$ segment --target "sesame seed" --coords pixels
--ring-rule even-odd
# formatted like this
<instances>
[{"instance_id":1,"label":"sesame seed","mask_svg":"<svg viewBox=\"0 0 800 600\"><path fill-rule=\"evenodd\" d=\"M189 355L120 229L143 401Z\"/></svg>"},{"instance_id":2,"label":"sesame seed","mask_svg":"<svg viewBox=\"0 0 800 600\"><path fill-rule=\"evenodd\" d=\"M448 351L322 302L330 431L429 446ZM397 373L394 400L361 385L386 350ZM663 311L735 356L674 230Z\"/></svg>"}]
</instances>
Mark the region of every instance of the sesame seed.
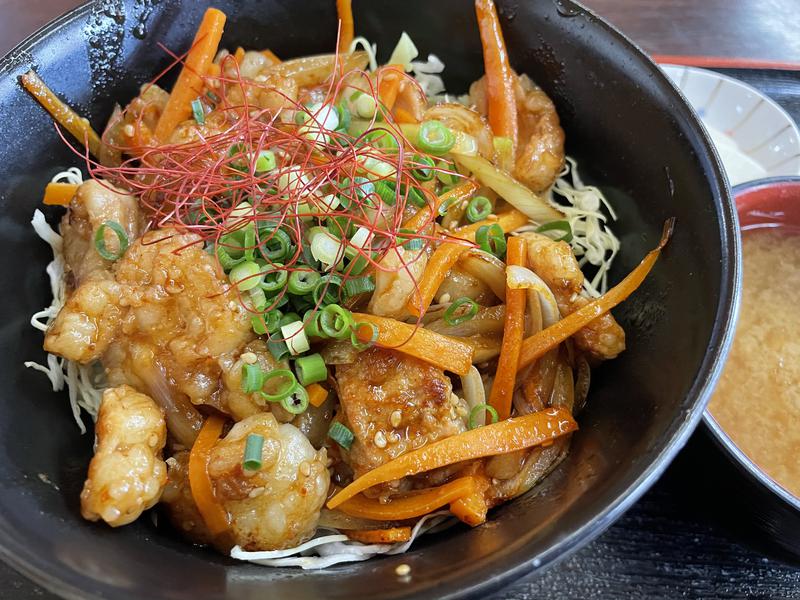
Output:
<instances>
[{"instance_id":1,"label":"sesame seed","mask_svg":"<svg viewBox=\"0 0 800 600\"><path fill-rule=\"evenodd\" d=\"M241 355L241 360L245 363L249 364L253 364L257 362L257 357L255 353L251 352L246 352Z\"/></svg>"},{"instance_id":2,"label":"sesame seed","mask_svg":"<svg viewBox=\"0 0 800 600\"><path fill-rule=\"evenodd\" d=\"M445 293L439 298L439 302L443 304L451 301L451 296L449 293Z\"/></svg>"},{"instance_id":3,"label":"sesame seed","mask_svg":"<svg viewBox=\"0 0 800 600\"><path fill-rule=\"evenodd\" d=\"M379 448L385 448L387 444L386 436L382 431L378 431L374 437L374 444Z\"/></svg>"},{"instance_id":4,"label":"sesame seed","mask_svg":"<svg viewBox=\"0 0 800 600\"><path fill-rule=\"evenodd\" d=\"M135 133L135 129L133 125L131 124L126 124L123 129L124 134L128 137L133 137Z\"/></svg>"},{"instance_id":5,"label":"sesame seed","mask_svg":"<svg viewBox=\"0 0 800 600\"><path fill-rule=\"evenodd\" d=\"M402 414L400 410L394 410L390 416L390 424L395 428L399 426L402 420Z\"/></svg>"},{"instance_id":6,"label":"sesame seed","mask_svg":"<svg viewBox=\"0 0 800 600\"><path fill-rule=\"evenodd\" d=\"M300 465L299 469L302 475L306 477L308 477L311 473L311 467L307 461L303 461Z\"/></svg>"},{"instance_id":7,"label":"sesame seed","mask_svg":"<svg viewBox=\"0 0 800 600\"><path fill-rule=\"evenodd\" d=\"M404 577L409 575L411 571L411 567L407 564L404 563L397 566L395 570L396 575L400 577Z\"/></svg>"}]
</instances>

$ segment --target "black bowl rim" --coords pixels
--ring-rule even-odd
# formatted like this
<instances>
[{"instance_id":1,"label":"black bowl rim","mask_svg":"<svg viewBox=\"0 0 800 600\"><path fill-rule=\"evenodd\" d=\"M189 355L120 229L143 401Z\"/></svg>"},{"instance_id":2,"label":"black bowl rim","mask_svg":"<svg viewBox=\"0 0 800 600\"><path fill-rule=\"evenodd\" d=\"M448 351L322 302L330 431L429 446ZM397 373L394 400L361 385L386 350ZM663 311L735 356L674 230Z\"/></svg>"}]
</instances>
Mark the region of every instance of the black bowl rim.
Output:
<instances>
[{"instance_id":1,"label":"black bowl rim","mask_svg":"<svg viewBox=\"0 0 800 600\"><path fill-rule=\"evenodd\" d=\"M716 444L720 449L745 475L759 486L777 497L788 507L800 514L800 497L794 495L777 483L768 475L737 446L713 416L707 406L703 413L704 424L711 433ZM744 192L774 187L779 187L783 184L800 184L800 176L774 176L776 177L763 178L741 183L732 188L734 199Z\"/></svg>"},{"instance_id":2,"label":"black bowl rim","mask_svg":"<svg viewBox=\"0 0 800 600\"><path fill-rule=\"evenodd\" d=\"M733 340L734 327L739 311L741 284L741 241L738 235L738 219L729 184L717 152L700 119L683 94L645 51L614 26L590 9L574 0L559 0L559 4L572 4L579 11L591 17L595 26L602 28L648 67L656 81L676 97L675 117L690 124L710 166L709 181L713 198L718 207L722 257L720 291L711 337L705 354L686 397L693 400L689 409L676 416L677 427L659 453L635 480L591 520L536 558L522 557L513 565L508 565L498 573L492 565L481 570L494 571L480 583L459 589L439 590L441 600L460 598L480 598L539 569L564 559L595 539L628 510L655 482L686 443L698 425L718 379ZM6 522L0 520L0 558L18 571L55 594L75 600L102 599L100 595L90 594L70 583L69 578L22 544L10 546L5 535ZM97 0L88 0L54 19L27 37L0 59L0 77L17 64L14 58L67 24L89 12Z\"/></svg>"}]
</instances>

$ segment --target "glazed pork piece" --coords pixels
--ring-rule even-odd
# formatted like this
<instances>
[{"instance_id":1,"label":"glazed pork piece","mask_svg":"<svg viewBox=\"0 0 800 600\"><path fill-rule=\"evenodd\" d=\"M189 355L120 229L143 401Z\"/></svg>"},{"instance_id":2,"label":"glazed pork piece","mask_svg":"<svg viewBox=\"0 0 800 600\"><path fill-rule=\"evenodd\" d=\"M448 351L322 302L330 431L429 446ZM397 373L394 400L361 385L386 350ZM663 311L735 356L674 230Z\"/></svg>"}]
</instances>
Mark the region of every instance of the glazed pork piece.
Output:
<instances>
[{"instance_id":1,"label":"glazed pork piece","mask_svg":"<svg viewBox=\"0 0 800 600\"><path fill-rule=\"evenodd\" d=\"M453 393L451 381L442 370L396 351L373 348L362 353L354 363L336 366L336 377L343 418L354 434L355 439L349 453L344 453L344 457L357 477L410 450L415 449L439 439L466 431L467 405Z\"/></svg>"}]
</instances>

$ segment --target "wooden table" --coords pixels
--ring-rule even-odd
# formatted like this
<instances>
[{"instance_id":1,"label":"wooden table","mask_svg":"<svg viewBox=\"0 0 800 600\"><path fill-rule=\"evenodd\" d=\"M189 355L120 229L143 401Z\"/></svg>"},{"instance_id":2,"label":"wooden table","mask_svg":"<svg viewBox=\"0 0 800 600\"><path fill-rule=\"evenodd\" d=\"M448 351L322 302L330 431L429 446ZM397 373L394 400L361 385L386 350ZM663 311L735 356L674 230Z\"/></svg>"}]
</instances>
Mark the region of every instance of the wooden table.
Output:
<instances>
[{"instance_id":1,"label":"wooden table","mask_svg":"<svg viewBox=\"0 0 800 600\"><path fill-rule=\"evenodd\" d=\"M702 474L696 464L706 450L698 434L654 488L598 540L535 578L523 580L493 596L490 600L583 599L654 598L658 599L695 598L723 600L745 598L800 598L800 568L790 559L762 547L758 536L733 525L719 508L724 499L709 498L698 492ZM615 24L646 50L656 54L710 56L800 63L800 0L584 0L589 7ZM77 4L74 0L0 0L0 53L4 53L25 36L54 17ZM0 599L28 600L54 597L0 563ZM800 99L794 97L783 104L800 119Z\"/></svg>"}]
</instances>

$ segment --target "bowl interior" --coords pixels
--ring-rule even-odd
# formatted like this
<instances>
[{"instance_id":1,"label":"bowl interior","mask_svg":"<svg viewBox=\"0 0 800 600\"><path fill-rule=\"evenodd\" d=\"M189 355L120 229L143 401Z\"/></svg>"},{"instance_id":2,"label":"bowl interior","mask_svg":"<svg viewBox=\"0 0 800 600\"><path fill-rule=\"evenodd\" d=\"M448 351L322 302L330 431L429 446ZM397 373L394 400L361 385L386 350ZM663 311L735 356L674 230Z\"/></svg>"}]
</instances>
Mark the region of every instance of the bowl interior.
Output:
<instances>
[{"instance_id":1,"label":"bowl interior","mask_svg":"<svg viewBox=\"0 0 800 600\"><path fill-rule=\"evenodd\" d=\"M611 276L617 282L657 243L665 218L677 216L675 236L647 281L615 314L628 332L628 351L595 372L592 391L569 457L539 489L493 512L489 524L471 531L461 528L424 540L409 555L311 573L267 569L233 562L158 531L148 517L118 531L85 522L79 517L78 496L91 450L91 435L79 436L63 393L54 396L44 376L22 366L22 360L42 360L41 335L28 326L29 315L50 300L43 270L50 257L28 224L46 181L58 170L81 163L60 141L47 115L17 86L16 77L33 65L54 90L101 128L115 102L124 102L171 61L157 42L179 53L188 47L207 2L121 2L87 4L36 35L0 63L0 111L7 136L0 152L0 174L5 184L0 192L0 283L9 295L3 305L0 375L5 384L0 403L0 555L53 590L71 597L144 598L192 599L247 598L264 593L287 598L395 598L420 592L442 598L481 593L548 563L601 532L652 483L695 426L729 340L731 316L735 313L738 247L733 209L716 156L689 108L654 64L596 16L569 2L500 3L505 36L515 68L532 76L555 100L567 134L568 152L578 160L583 176L603 188L619 214L615 229L624 245ZM402 31L409 32L423 54L436 53L446 64L445 78L450 91L461 93L483 70L479 38L471 6L459 0L437 1L435 12L425 0L356 2L356 31L377 42L384 60ZM273 49L281 58L329 51L335 46L335 4L328 0L304 2L223 0L213 4L230 15L222 45ZM411 581L397 581L393 569L403 561L413 567ZM47 210L52 221L59 210Z\"/></svg>"}]
</instances>

